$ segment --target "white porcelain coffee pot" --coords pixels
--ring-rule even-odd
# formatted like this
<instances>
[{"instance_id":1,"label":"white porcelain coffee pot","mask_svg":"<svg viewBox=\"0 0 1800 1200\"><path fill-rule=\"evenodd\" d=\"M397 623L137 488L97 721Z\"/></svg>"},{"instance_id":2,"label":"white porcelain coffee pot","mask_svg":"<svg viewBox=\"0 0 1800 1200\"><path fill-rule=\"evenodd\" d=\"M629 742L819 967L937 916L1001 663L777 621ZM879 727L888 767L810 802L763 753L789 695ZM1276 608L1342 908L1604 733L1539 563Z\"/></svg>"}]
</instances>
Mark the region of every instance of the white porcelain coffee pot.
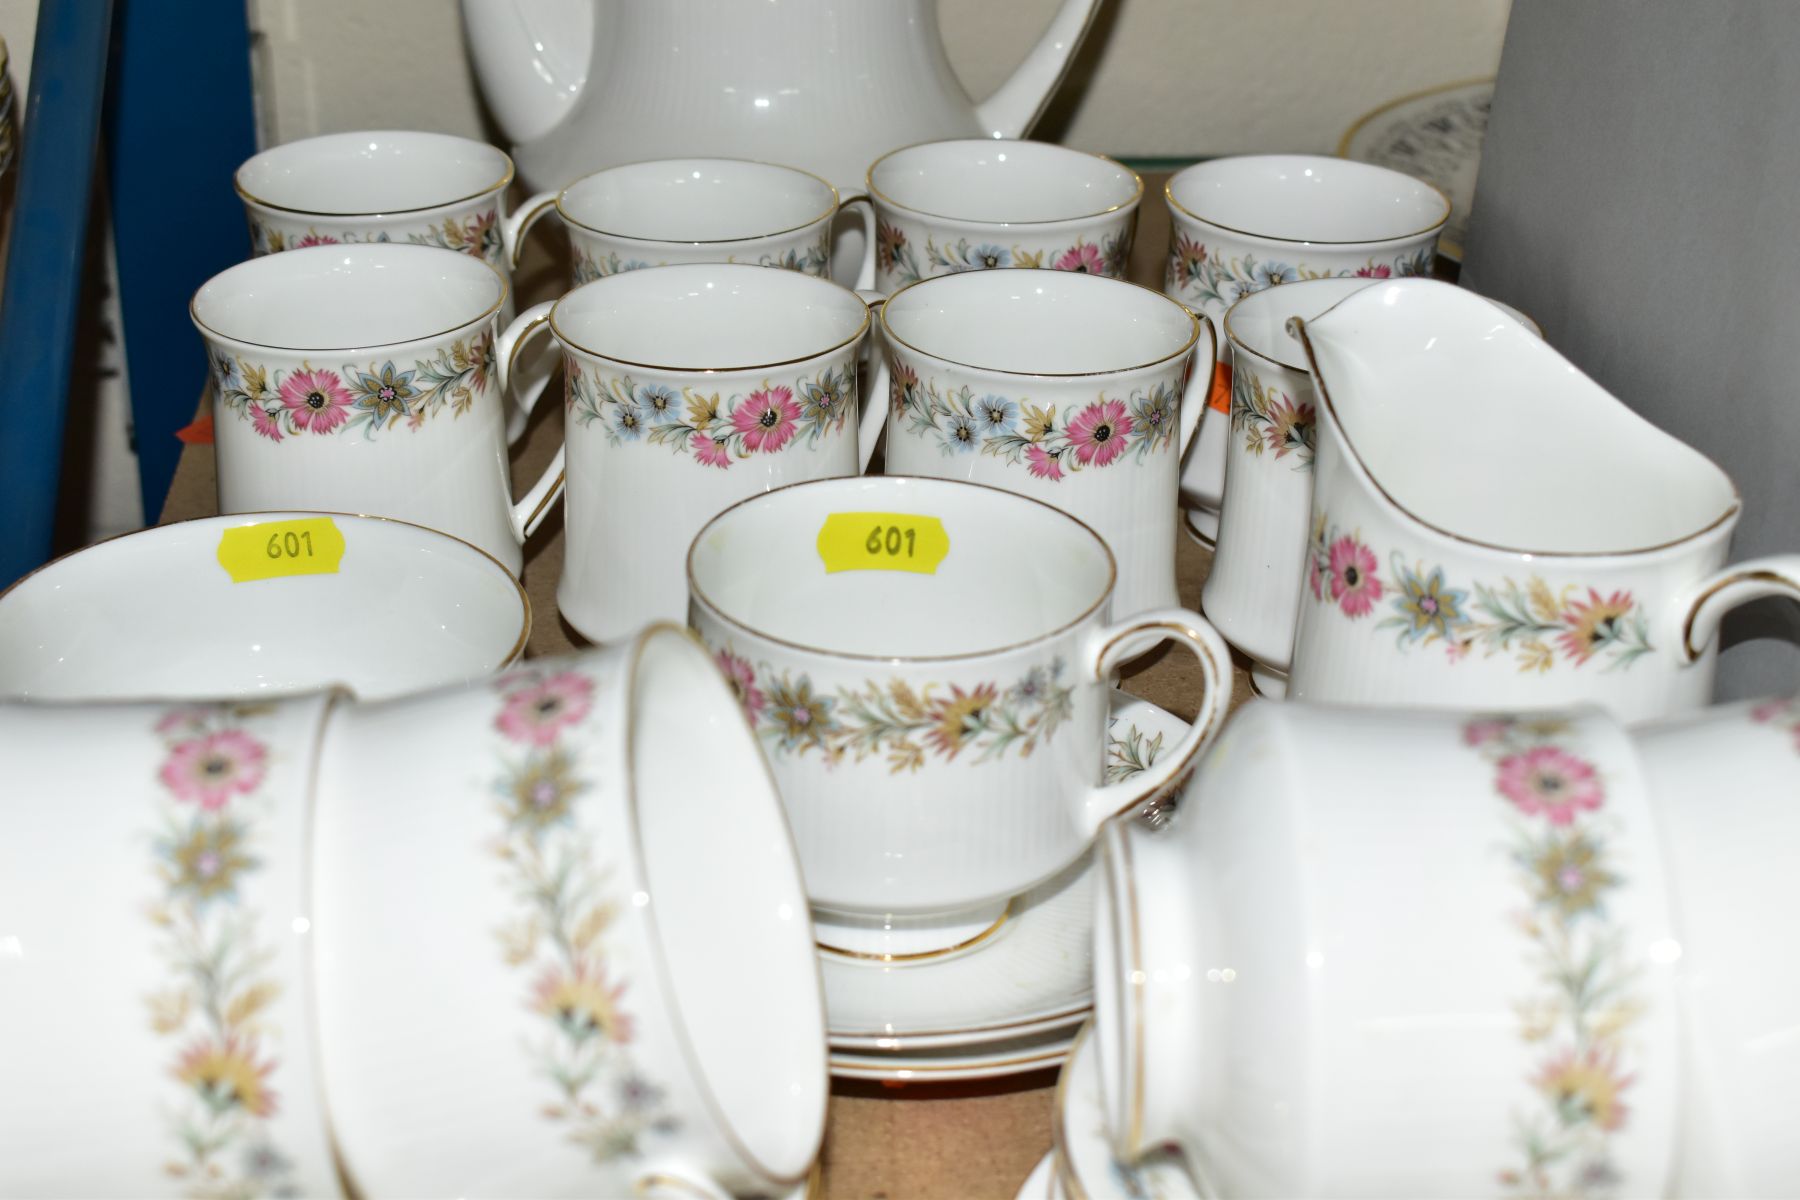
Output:
<instances>
[{"instance_id":1,"label":"white porcelain coffee pot","mask_svg":"<svg viewBox=\"0 0 1800 1200\"><path fill-rule=\"evenodd\" d=\"M840 0L785 0L781 4L727 5L691 0L461 0L467 41L486 100L510 142L522 176L537 189L555 189L604 166L676 155L731 155L799 166L825 176L847 194L859 191L868 164L891 149L918 142L977 134L1013 138L1024 136L1064 73L1099 0L1063 0L1045 32L1007 81L979 106L970 101L950 67L939 36L936 0L845 3Z\"/></svg>"}]
</instances>

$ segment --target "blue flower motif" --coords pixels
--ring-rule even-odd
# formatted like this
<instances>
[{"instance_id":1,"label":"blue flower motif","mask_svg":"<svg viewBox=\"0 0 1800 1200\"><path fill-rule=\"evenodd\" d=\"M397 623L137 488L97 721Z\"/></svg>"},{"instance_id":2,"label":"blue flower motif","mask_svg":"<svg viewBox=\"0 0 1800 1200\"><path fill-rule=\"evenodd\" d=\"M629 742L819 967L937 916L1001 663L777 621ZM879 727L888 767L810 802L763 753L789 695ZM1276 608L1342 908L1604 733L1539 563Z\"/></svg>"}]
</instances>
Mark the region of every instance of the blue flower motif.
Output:
<instances>
[{"instance_id":1,"label":"blue flower motif","mask_svg":"<svg viewBox=\"0 0 1800 1200\"><path fill-rule=\"evenodd\" d=\"M213 356L213 371L215 380L220 391L227 392L239 390L238 368L235 358L228 353L215 352Z\"/></svg>"},{"instance_id":2,"label":"blue flower motif","mask_svg":"<svg viewBox=\"0 0 1800 1200\"><path fill-rule=\"evenodd\" d=\"M1013 431L1018 417L1018 406L1009 399L996 395L987 395L976 401L972 407L974 417L983 433L1001 433Z\"/></svg>"},{"instance_id":3,"label":"blue flower motif","mask_svg":"<svg viewBox=\"0 0 1800 1200\"><path fill-rule=\"evenodd\" d=\"M962 415L954 415L950 420L942 435L942 447L945 454L972 452L980 441L980 435L973 417Z\"/></svg>"},{"instance_id":4,"label":"blue flower motif","mask_svg":"<svg viewBox=\"0 0 1800 1200\"><path fill-rule=\"evenodd\" d=\"M638 440L643 434L646 422L643 414L635 404L619 403L613 417L612 428L616 436L628 440Z\"/></svg>"},{"instance_id":5,"label":"blue flower motif","mask_svg":"<svg viewBox=\"0 0 1800 1200\"><path fill-rule=\"evenodd\" d=\"M1007 249L990 244L982 244L973 248L968 255L969 265L982 269L1004 268L1010 265L1010 253Z\"/></svg>"},{"instance_id":6,"label":"blue flower motif","mask_svg":"<svg viewBox=\"0 0 1800 1200\"><path fill-rule=\"evenodd\" d=\"M657 425L675 423L681 420L682 398L676 390L660 383L639 386L635 397L636 405L646 423Z\"/></svg>"},{"instance_id":7,"label":"blue flower motif","mask_svg":"<svg viewBox=\"0 0 1800 1200\"><path fill-rule=\"evenodd\" d=\"M1264 261L1253 268L1252 276L1256 290L1260 290L1286 283L1298 281L1298 273L1293 267L1273 261Z\"/></svg>"}]
</instances>

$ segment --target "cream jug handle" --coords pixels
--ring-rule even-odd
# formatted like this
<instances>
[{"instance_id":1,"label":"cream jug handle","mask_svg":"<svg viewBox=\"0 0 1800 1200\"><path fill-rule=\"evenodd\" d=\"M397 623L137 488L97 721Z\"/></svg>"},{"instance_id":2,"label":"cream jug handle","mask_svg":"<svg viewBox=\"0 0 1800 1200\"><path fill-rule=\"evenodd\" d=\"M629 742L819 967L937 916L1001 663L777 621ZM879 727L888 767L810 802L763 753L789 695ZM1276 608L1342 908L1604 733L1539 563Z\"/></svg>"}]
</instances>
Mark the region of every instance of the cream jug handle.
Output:
<instances>
[{"instance_id":1,"label":"cream jug handle","mask_svg":"<svg viewBox=\"0 0 1800 1200\"><path fill-rule=\"evenodd\" d=\"M1090 672L1104 685L1119 665L1164 639L1185 645L1198 659L1203 681L1198 714L1187 733L1148 769L1119 783L1092 786L1077 794L1080 810L1076 815L1077 824L1091 835L1108 819L1151 798L1191 768L1222 727L1231 702L1233 679L1230 653L1220 634L1198 614L1182 608L1167 608L1143 613L1097 632L1090 644Z\"/></svg>"},{"instance_id":2,"label":"cream jug handle","mask_svg":"<svg viewBox=\"0 0 1800 1200\"><path fill-rule=\"evenodd\" d=\"M1697 661L1716 637L1721 620L1727 612L1745 603L1771 596L1783 596L1800 601L1800 554L1783 554L1748 560L1729 566L1698 582L1670 611L1681 627L1676 631L1683 660L1688 663Z\"/></svg>"},{"instance_id":3,"label":"cream jug handle","mask_svg":"<svg viewBox=\"0 0 1800 1200\"><path fill-rule=\"evenodd\" d=\"M502 220L500 230L504 257L510 269L518 268L525 238L531 228L541 217L554 208L560 197L559 192L543 192L532 197L519 209Z\"/></svg>"},{"instance_id":4,"label":"cream jug handle","mask_svg":"<svg viewBox=\"0 0 1800 1200\"><path fill-rule=\"evenodd\" d=\"M536 530L562 493L565 479L565 447L559 447L552 461L539 479L511 511L514 535L522 544ZM495 348L498 378L502 396L510 394L514 364L520 351L539 332L548 329L555 301L545 301L534 306L518 316L497 338ZM527 416L544 389L532 389L533 395L519 399Z\"/></svg>"},{"instance_id":5,"label":"cream jug handle","mask_svg":"<svg viewBox=\"0 0 1800 1200\"><path fill-rule=\"evenodd\" d=\"M1070 65L1075 52L1100 6L1100 0L1064 0L1045 32L1008 79L976 109L976 120L986 135L998 138L1024 137L1036 121Z\"/></svg>"},{"instance_id":6,"label":"cream jug handle","mask_svg":"<svg viewBox=\"0 0 1800 1200\"><path fill-rule=\"evenodd\" d=\"M861 470L866 472L885 425L889 404L888 393L891 375L882 340L879 315L886 298L881 293L864 289L857 293L870 307L869 331L867 335L871 367L868 389L860 395L859 460Z\"/></svg>"},{"instance_id":7,"label":"cream jug handle","mask_svg":"<svg viewBox=\"0 0 1800 1200\"><path fill-rule=\"evenodd\" d=\"M1191 353L1191 372L1180 403L1178 458L1184 458L1206 411L1217 366L1218 339L1216 326L1208 316L1189 308L1188 312L1200 322L1203 332ZM1205 357L1201 357L1202 344L1205 348Z\"/></svg>"}]
</instances>

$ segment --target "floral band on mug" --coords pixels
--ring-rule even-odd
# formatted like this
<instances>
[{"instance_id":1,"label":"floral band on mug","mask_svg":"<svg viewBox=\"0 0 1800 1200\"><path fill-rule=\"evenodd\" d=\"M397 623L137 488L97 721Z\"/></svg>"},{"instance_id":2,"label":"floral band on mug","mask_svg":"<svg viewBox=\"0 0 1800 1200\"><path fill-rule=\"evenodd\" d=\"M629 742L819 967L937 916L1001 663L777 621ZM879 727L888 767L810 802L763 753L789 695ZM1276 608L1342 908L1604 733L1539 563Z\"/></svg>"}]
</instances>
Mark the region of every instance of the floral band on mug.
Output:
<instances>
[{"instance_id":1,"label":"floral band on mug","mask_svg":"<svg viewBox=\"0 0 1800 1200\"><path fill-rule=\"evenodd\" d=\"M410 232L405 236L408 242L466 253L500 267L506 265L497 208L487 208L466 218L446 217L424 233ZM392 241L392 235L384 230L364 235L350 231L321 232L310 226L305 233L284 232L252 215L249 219L254 254L259 255L319 245L351 244Z\"/></svg>"},{"instance_id":2,"label":"floral band on mug","mask_svg":"<svg viewBox=\"0 0 1800 1200\"><path fill-rule=\"evenodd\" d=\"M362 368L345 363L338 371L306 364L295 370L272 369L239 356L214 350L212 375L219 399L242 420L251 420L257 434L275 442L303 434L328 435L362 429L368 439L403 422L413 432L447 408L455 418L470 410L477 394L487 393L495 368L493 331L487 328L470 338L460 338L404 371L392 360Z\"/></svg>"},{"instance_id":3,"label":"floral band on mug","mask_svg":"<svg viewBox=\"0 0 1800 1200\"><path fill-rule=\"evenodd\" d=\"M1435 249L1430 245L1414 248L1389 261L1370 258L1358 266L1333 269L1311 266L1303 262L1289 264L1270 259L1259 259L1251 252L1236 258L1177 232L1165 268L1165 292L1191 304L1211 304L1223 309L1250 295L1280 284L1314 279L1352 277L1379 280L1395 277L1430 275Z\"/></svg>"}]
</instances>

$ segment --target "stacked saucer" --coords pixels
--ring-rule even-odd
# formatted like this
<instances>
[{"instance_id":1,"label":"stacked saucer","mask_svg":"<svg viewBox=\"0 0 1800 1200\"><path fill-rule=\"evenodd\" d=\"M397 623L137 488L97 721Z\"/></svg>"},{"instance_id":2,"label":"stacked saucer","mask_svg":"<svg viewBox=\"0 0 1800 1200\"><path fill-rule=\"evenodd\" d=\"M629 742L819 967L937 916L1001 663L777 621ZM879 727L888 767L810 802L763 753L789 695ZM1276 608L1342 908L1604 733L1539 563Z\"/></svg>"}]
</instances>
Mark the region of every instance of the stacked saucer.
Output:
<instances>
[{"instance_id":1,"label":"stacked saucer","mask_svg":"<svg viewBox=\"0 0 1800 1200\"><path fill-rule=\"evenodd\" d=\"M1054 1149L1043 1157L1018 1193L1018 1200L1193 1200L1214 1194L1196 1183L1179 1152L1171 1149L1154 1153L1135 1166L1121 1165L1111 1154L1104 1122L1099 1063L1089 1024L1076 1037L1071 1056L1059 1076L1053 1121Z\"/></svg>"},{"instance_id":2,"label":"stacked saucer","mask_svg":"<svg viewBox=\"0 0 1800 1200\"><path fill-rule=\"evenodd\" d=\"M913 961L875 961L829 951L820 953L829 1022L831 1074L843 1078L899 1082L938 1082L999 1077L1058 1067L1069 1057L1077 1031L1092 1011L1092 853L1014 901L1003 920L975 943ZM1124 780L1144 770L1187 729L1187 724L1151 703L1114 691L1108 742L1107 782Z\"/></svg>"}]
</instances>

